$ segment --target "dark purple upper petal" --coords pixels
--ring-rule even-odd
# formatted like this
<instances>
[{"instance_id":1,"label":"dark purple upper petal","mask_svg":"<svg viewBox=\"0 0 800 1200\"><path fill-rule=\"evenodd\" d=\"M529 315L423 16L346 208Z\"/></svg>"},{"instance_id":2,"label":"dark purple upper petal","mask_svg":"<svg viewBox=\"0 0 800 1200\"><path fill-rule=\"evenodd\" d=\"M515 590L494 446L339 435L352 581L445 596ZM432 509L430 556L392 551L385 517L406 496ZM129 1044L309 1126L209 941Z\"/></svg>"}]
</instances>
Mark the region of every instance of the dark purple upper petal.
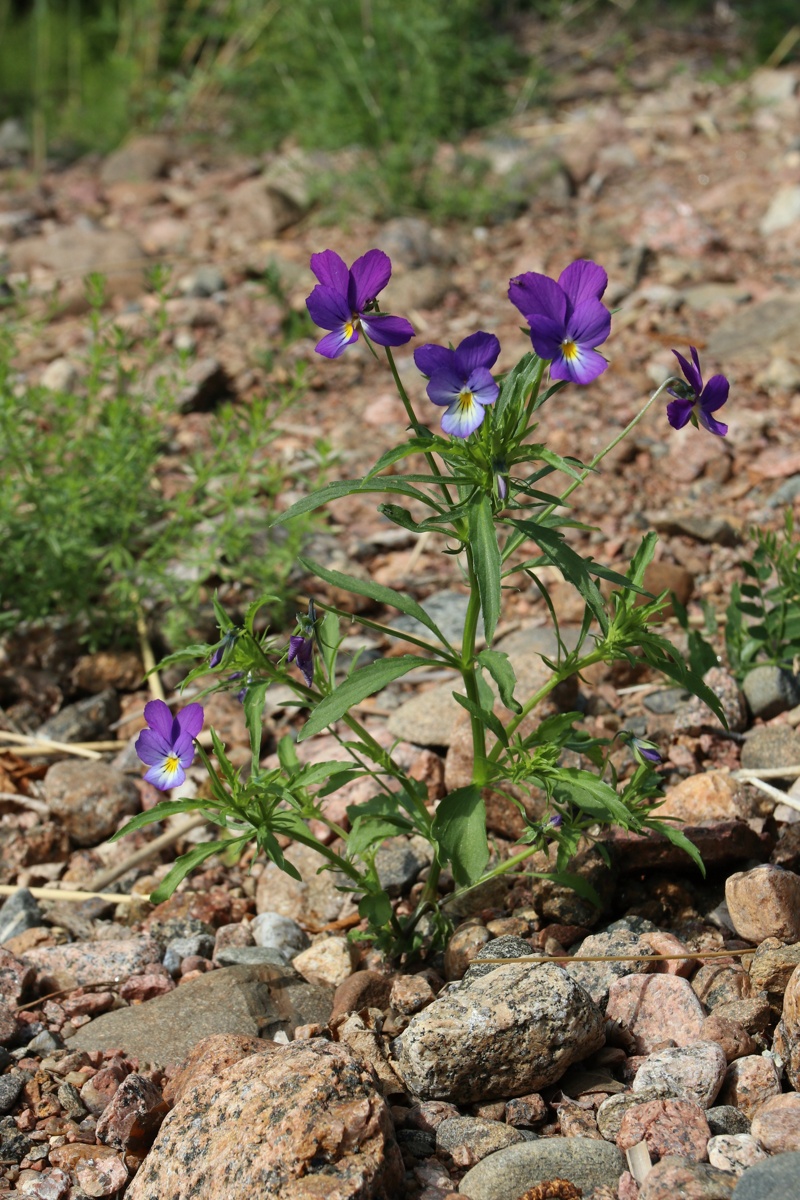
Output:
<instances>
[{"instance_id":1,"label":"dark purple upper petal","mask_svg":"<svg viewBox=\"0 0 800 1200\"><path fill-rule=\"evenodd\" d=\"M184 708L178 713L176 718L181 734L196 737L200 732L203 726L204 716L203 706L198 703L191 703Z\"/></svg>"},{"instance_id":2,"label":"dark purple upper petal","mask_svg":"<svg viewBox=\"0 0 800 1200\"><path fill-rule=\"evenodd\" d=\"M677 351L673 349L673 353L679 362L682 371L687 381L697 396L699 396L703 388L701 375L698 367L691 364ZM692 347L693 358L697 360L697 351Z\"/></svg>"},{"instance_id":3,"label":"dark purple upper petal","mask_svg":"<svg viewBox=\"0 0 800 1200\"><path fill-rule=\"evenodd\" d=\"M528 272L511 279L509 287L509 298L512 302L529 321L533 314L541 314L560 324L563 328L566 318L568 303L566 294L556 282L543 274Z\"/></svg>"},{"instance_id":4,"label":"dark purple upper petal","mask_svg":"<svg viewBox=\"0 0 800 1200\"><path fill-rule=\"evenodd\" d=\"M561 344L565 335L565 330L562 323L543 315L535 315L530 318L531 340L534 348L539 357L546 360L553 360L561 355Z\"/></svg>"},{"instance_id":5,"label":"dark purple upper petal","mask_svg":"<svg viewBox=\"0 0 800 1200\"><path fill-rule=\"evenodd\" d=\"M716 411L726 403L729 393L729 381L725 376L720 374L709 379L704 388L699 401L701 410L707 413Z\"/></svg>"},{"instance_id":6,"label":"dark purple upper petal","mask_svg":"<svg viewBox=\"0 0 800 1200\"><path fill-rule=\"evenodd\" d=\"M367 336L378 345L387 346L397 346L404 345L416 335L412 325L404 318L382 313L371 313L366 316L362 315L360 321L362 329Z\"/></svg>"},{"instance_id":7,"label":"dark purple upper petal","mask_svg":"<svg viewBox=\"0 0 800 1200\"><path fill-rule=\"evenodd\" d=\"M676 429L681 429L689 422L692 412L694 406L692 401L676 398L669 403L666 408L669 424Z\"/></svg>"},{"instance_id":8,"label":"dark purple upper petal","mask_svg":"<svg viewBox=\"0 0 800 1200\"><path fill-rule=\"evenodd\" d=\"M578 304L567 322L567 336L580 345L594 348L604 342L609 335L611 319L609 311L598 299L588 299Z\"/></svg>"},{"instance_id":9,"label":"dark purple upper petal","mask_svg":"<svg viewBox=\"0 0 800 1200\"><path fill-rule=\"evenodd\" d=\"M345 262L339 255L332 250L328 249L322 252L312 255L310 262L311 269L321 285L328 287L346 297L348 288L350 274Z\"/></svg>"},{"instance_id":10,"label":"dark purple upper petal","mask_svg":"<svg viewBox=\"0 0 800 1200\"><path fill-rule=\"evenodd\" d=\"M457 399L465 387L466 381L453 364L451 364L436 371L431 377L426 389L428 396L433 403L440 406L448 406Z\"/></svg>"},{"instance_id":11,"label":"dark purple upper petal","mask_svg":"<svg viewBox=\"0 0 800 1200\"><path fill-rule=\"evenodd\" d=\"M500 343L496 336L482 331L478 331L464 339L456 349L455 356L456 370L466 379L474 368L489 368L493 366L500 354Z\"/></svg>"},{"instance_id":12,"label":"dark purple upper petal","mask_svg":"<svg viewBox=\"0 0 800 1200\"><path fill-rule=\"evenodd\" d=\"M478 367L473 369L466 382L466 389L471 392L476 400L482 405L493 404L499 394L499 387L487 367Z\"/></svg>"},{"instance_id":13,"label":"dark purple upper petal","mask_svg":"<svg viewBox=\"0 0 800 1200\"><path fill-rule=\"evenodd\" d=\"M290 637L288 658L289 662L295 661L304 676L307 686L311 687L313 683L313 638L294 635Z\"/></svg>"},{"instance_id":14,"label":"dark purple upper petal","mask_svg":"<svg viewBox=\"0 0 800 1200\"><path fill-rule=\"evenodd\" d=\"M378 249L372 249L355 261L350 271L351 287L349 294L355 310L361 312L368 302L375 299L387 284L391 275L391 261L384 252Z\"/></svg>"},{"instance_id":15,"label":"dark purple upper petal","mask_svg":"<svg viewBox=\"0 0 800 1200\"><path fill-rule=\"evenodd\" d=\"M590 260L582 259L574 262L561 273L558 283L565 293L574 307L589 299L600 300L607 286L608 280L607 273L602 267Z\"/></svg>"},{"instance_id":16,"label":"dark purple upper petal","mask_svg":"<svg viewBox=\"0 0 800 1200\"><path fill-rule=\"evenodd\" d=\"M426 344L415 349L413 353L414 361L417 368L422 374L429 377L439 370L454 368L455 364L455 352L449 348L433 344Z\"/></svg>"},{"instance_id":17,"label":"dark purple upper petal","mask_svg":"<svg viewBox=\"0 0 800 1200\"><path fill-rule=\"evenodd\" d=\"M146 703L144 710L144 717L151 729L155 731L170 744L171 744L173 728L173 717L170 708L163 700L157 699Z\"/></svg>"},{"instance_id":18,"label":"dark purple upper petal","mask_svg":"<svg viewBox=\"0 0 800 1200\"><path fill-rule=\"evenodd\" d=\"M307 298L306 305L313 322L322 328L330 330L339 330L345 325L352 322L353 315L344 295L326 285L318 284Z\"/></svg>"},{"instance_id":19,"label":"dark purple upper petal","mask_svg":"<svg viewBox=\"0 0 800 1200\"><path fill-rule=\"evenodd\" d=\"M135 752L142 762L149 766L158 765L171 751L171 743L155 730L142 730L135 743Z\"/></svg>"}]
</instances>

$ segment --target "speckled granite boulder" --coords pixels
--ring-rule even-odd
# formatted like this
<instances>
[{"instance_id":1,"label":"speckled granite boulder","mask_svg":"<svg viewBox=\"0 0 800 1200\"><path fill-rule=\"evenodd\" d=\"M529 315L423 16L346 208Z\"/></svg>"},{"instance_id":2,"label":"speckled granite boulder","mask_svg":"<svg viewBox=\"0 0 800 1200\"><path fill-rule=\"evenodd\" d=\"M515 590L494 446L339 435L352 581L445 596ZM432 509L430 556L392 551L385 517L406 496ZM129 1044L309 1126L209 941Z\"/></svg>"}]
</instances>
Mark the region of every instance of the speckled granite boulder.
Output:
<instances>
[{"instance_id":1,"label":"speckled granite boulder","mask_svg":"<svg viewBox=\"0 0 800 1200\"><path fill-rule=\"evenodd\" d=\"M670 1048L649 1055L638 1071L632 1085L632 1092L653 1091L663 1098L693 1099L704 1109L712 1105L723 1084L727 1066L726 1056L721 1046L714 1041L697 1041L687 1046Z\"/></svg>"},{"instance_id":2,"label":"speckled granite boulder","mask_svg":"<svg viewBox=\"0 0 800 1200\"><path fill-rule=\"evenodd\" d=\"M118 979L123 981L140 971L147 964L160 961L162 950L158 942L150 936L138 936L133 938L88 942L83 941L60 945L35 948L25 952L24 962L36 969L40 987L52 990L97 984Z\"/></svg>"},{"instance_id":3,"label":"speckled granite boulder","mask_svg":"<svg viewBox=\"0 0 800 1200\"><path fill-rule=\"evenodd\" d=\"M538 1184L556 1178L567 1180L588 1196L594 1188L609 1187L616 1193L618 1182L625 1167L625 1158L616 1147L599 1140L581 1137L553 1137L513 1145L488 1156L469 1171L459 1184L459 1193L473 1200L516 1200Z\"/></svg>"},{"instance_id":4,"label":"speckled granite boulder","mask_svg":"<svg viewBox=\"0 0 800 1200\"><path fill-rule=\"evenodd\" d=\"M570 1065L598 1049L604 1042L603 1016L584 989L559 967L550 964L534 965L510 963L440 996L413 1020L393 1044L398 1070L409 1090L425 1099L439 1099L462 1103L526 1095L560 1079Z\"/></svg>"},{"instance_id":5,"label":"speckled granite boulder","mask_svg":"<svg viewBox=\"0 0 800 1200\"><path fill-rule=\"evenodd\" d=\"M741 938L758 945L767 938L775 938L787 943L800 942L800 875L768 863L749 870L733 874L726 881L725 891L729 912L737 933Z\"/></svg>"},{"instance_id":6,"label":"speckled granite boulder","mask_svg":"<svg viewBox=\"0 0 800 1200\"><path fill-rule=\"evenodd\" d=\"M253 1054L187 1090L165 1120L152 1149L127 1194L127 1200L278 1200L391 1200L400 1195L404 1172L387 1105L375 1088L372 1076L340 1046L317 1039L285 1045L273 1054Z\"/></svg>"}]
</instances>

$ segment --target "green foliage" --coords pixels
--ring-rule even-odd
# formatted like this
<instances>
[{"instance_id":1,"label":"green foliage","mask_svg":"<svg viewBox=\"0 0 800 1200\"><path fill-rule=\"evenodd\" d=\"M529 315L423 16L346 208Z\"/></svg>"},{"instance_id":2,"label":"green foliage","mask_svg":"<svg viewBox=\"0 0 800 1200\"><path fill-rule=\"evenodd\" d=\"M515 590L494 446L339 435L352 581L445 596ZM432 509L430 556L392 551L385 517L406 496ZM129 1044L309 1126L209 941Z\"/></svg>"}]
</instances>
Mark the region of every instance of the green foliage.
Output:
<instances>
[{"instance_id":1,"label":"green foliage","mask_svg":"<svg viewBox=\"0 0 800 1200\"><path fill-rule=\"evenodd\" d=\"M90 648L133 640L139 615L149 616L172 644L184 640L209 581L275 591L278 612L285 603L287 580L303 532L300 526L278 538L263 533L276 494L286 485L282 473L266 451L275 434L272 427L275 412L288 397L275 404L259 399L249 406L224 405L209 424L209 445L189 455L176 495L165 493L159 468L178 415L175 398L182 382L178 363L172 380L144 393L135 372L119 365L128 347L114 323L104 323L98 305L89 318L90 351L81 389L66 395L20 384L14 372L14 337L9 327L0 340L0 555L3 561L0 630L59 614L77 622Z\"/></svg>"},{"instance_id":2,"label":"green foliage","mask_svg":"<svg viewBox=\"0 0 800 1200\"><path fill-rule=\"evenodd\" d=\"M800 652L800 539L796 536L792 511L786 509L783 531L767 532L755 527L751 532L751 539L755 546L751 558L743 560L740 565L746 577L743 583L734 585L726 612L725 637L727 654L731 668L740 678L755 666L765 663L793 669Z\"/></svg>"}]
</instances>

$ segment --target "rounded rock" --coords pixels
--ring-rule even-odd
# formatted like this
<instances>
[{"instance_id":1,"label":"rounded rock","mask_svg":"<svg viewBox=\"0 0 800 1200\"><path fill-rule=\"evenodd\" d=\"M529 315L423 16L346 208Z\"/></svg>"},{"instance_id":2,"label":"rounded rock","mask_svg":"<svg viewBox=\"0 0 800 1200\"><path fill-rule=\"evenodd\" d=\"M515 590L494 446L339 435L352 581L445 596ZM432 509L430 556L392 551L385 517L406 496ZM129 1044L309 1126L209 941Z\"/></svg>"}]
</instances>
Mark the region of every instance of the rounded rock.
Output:
<instances>
[{"instance_id":1,"label":"rounded rock","mask_svg":"<svg viewBox=\"0 0 800 1200\"><path fill-rule=\"evenodd\" d=\"M73 843L78 846L93 846L113 835L123 815L137 813L140 807L139 793L133 781L122 772L104 762L65 760L54 764L48 771L44 783L44 797L51 813L60 819Z\"/></svg>"},{"instance_id":2,"label":"rounded rock","mask_svg":"<svg viewBox=\"0 0 800 1200\"><path fill-rule=\"evenodd\" d=\"M647 1054L667 1040L673 1040L679 1047L700 1040L705 1015L701 1004L688 981L681 977L664 975L629 975L611 983L606 1011L607 1018L620 1021L634 1037L636 1053Z\"/></svg>"},{"instance_id":3,"label":"rounded rock","mask_svg":"<svg viewBox=\"0 0 800 1200\"><path fill-rule=\"evenodd\" d=\"M678 1197L682 1200L730 1200L736 1186L736 1176L719 1170L704 1162L692 1162L678 1156L668 1156L655 1164L642 1185L637 1200L674 1200Z\"/></svg>"},{"instance_id":4,"label":"rounded rock","mask_svg":"<svg viewBox=\"0 0 800 1200\"><path fill-rule=\"evenodd\" d=\"M310 983L338 987L353 973L354 957L352 944L344 937L327 937L315 943L292 959L293 968Z\"/></svg>"},{"instance_id":5,"label":"rounded rock","mask_svg":"<svg viewBox=\"0 0 800 1200\"><path fill-rule=\"evenodd\" d=\"M757 1111L768 1099L781 1093L781 1083L772 1059L756 1055L750 1055L736 1060L728 1067L723 1085L718 1098L721 1105L730 1105L741 1110L751 1120Z\"/></svg>"},{"instance_id":6,"label":"rounded rock","mask_svg":"<svg viewBox=\"0 0 800 1200\"><path fill-rule=\"evenodd\" d=\"M685 1047L669 1048L650 1055L642 1065L637 1073L632 1086L633 1092L652 1091L665 1098L677 1098L693 1100L706 1110L713 1103L723 1083L727 1065L726 1056L721 1046L714 1041L699 1041Z\"/></svg>"},{"instance_id":7,"label":"rounded rock","mask_svg":"<svg viewBox=\"0 0 800 1200\"><path fill-rule=\"evenodd\" d=\"M700 1163L706 1156L706 1149L711 1133L702 1108L693 1101L677 1099L652 1100L629 1108L623 1117L616 1141L620 1149L626 1151L644 1140L653 1161L674 1155Z\"/></svg>"},{"instance_id":8,"label":"rounded rock","mask_svg":"<svg viewBox=\"0 0 800 1200\"><path fill-rule=\"evenodd\" d=\"M768 1157L766 1151L761 1148L755 1138L751 1134L744 1133L732 1135L720 1135L710 1138L707 1148L709 1161L712 1166L739 1176L743 1174L745 1170Z\"/></svg>"},{"instance_id":9,"label":"rounded rock","mask_svg":"<svg viewBox=\"0 0 800 1200\"><path fill-rule=\"evenodd\" d=\"M800 1093L794 1092L774 1096L761 1105L753 1117L751 1129L752 1135L763 1149L770 1154L778 1154L800 1150Z\"/></svg>"},{"instance_id":10,"label":"rounded rock","mask_svg":"<svg viewBox=\"0 0 800 1200\"><path fill-rule=\"evenodd\" d=\"M581 1137L564 1138L554 1137L516 1144L490 1155L468 1171L459 1185L459 1193L471 1200L517 1200L523 1193L539 1184L556 1178L566 1180L587 1195L594 1189L608 1187L615 1193L625 1165L625 1159L618 1149L607 1142Z\"/></svg>"},{"instance_id":11,"label":"rounded rock","mask_svg":"<svg viewBox=\"0 0 800 1200\"><path fill-rule=\"evenodd\" d=\"M797 1182L800 1177L800 1151L778 1155L747 1169L741 1177L736 1188L736 1200L786 1200L796 1194Z\"/></svg>"},{"instance_id":12,"label":"rounded rock","mask_svg":"<svg viewBox=\"0 0 800 1200\"><path fill-rule=\"evenodd\" d=\"M767 938L774 937L788 943L800 942L800 875L771 864L765 864L744 872L738 872L730 876L726 883L726 901L737 934L746 941L759 944Z\"/></svg>"}]
</instances>

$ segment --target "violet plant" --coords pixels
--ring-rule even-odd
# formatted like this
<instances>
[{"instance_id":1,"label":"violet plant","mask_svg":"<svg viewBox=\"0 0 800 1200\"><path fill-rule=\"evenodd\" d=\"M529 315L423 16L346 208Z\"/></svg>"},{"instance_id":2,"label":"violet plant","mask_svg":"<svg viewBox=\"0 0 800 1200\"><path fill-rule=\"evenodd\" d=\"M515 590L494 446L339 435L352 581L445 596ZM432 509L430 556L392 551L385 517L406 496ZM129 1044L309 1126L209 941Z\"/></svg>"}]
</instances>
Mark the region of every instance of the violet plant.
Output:
<instances>
[{"instance_id":1,"label":"violet plant","mask_svg":"<svg viewBox=\"0 0 800 1200\"><path fill-rule=\"evenodd\" d=\"M674 427L700 422L710 433L723 436L727 428L710 416L727 399L728 381L717 375L703 387L696 350L691 365L678 355L686 379L666 379L627 427L587 464L555 453L536 438L540 408L570 385L585 386L607 369L599 348L609 335L611 315L602 300L608 279L602 267L584 259L569 265L557 282L534 272L512 279L508 295L526 320L532 347L505 376L491 374L501 348L495 336L478 330L455 347L424 345L413 352L431 403L443 409L440 434L417 418L391 352L411 340L414 331L405 319L380 312L377 296L389 281L392 266L384 253L372 249L350 267L329 249L310 261L319 282L308 298L309 312L326 333L316 351L335 359L359 339L381 347L410 422L405 441L387 449L364 479L336 481L297 502L277 519L283 523L344 496L366 493L392 497L377 506L384 518L409 531L440 533L461 567L469 598L460 642L450 640L413 595L300 558L302 568L322 581L415 619L420 629L412 633L312 598L289 642L255 626L263 598L253 604L238 627L217 604L220 640L170 657L197 661L185 683L215 673L210 690L234 688L242 699L251 745L250 770L235 769L212 729L213 758L196 746L210 777L211 798L168 800L131 820L122 833L177 812L200 809L229 836L196 846L176 863L152 897L163 900L194 867L215 852L238 853L250 841L280 868L298 875L279 847L279 834L315 848L346 889L356 893L368 936L393 953L411 952L447 937L449 899L489 879L517 869L535 852L550 847L555 859L550 876L590 892L568 869L580 843L602 844L603 831L614 825L639 833L656 829L703 867L696 849L675 825L657 818L660 788L658 747L623 731L635 768L623 781L612 762L613 740L589 736L579 712L555 712L535 721L536 711L559 685L597 663L644 663L701 697L724 722L718 700L655 624L668 596L647 594L643 581L657 538L646 534L625 575L579 553L565 538L566 528L587 529L571 516L568 499L665 392L673 397L665 412ZM392 682L434 664L450 670L464 688L453 695L469 716L473 754L472 781L431 804L424 784L408 776L356 715L356 706ZM548 605L559 647L548 682L523 700L517 697L514 664L493 642L501 613L504 581L525 572ZM348 760L303 764L289 735L278 743L279 767L262 766L262 716L267 690L277 684L290 685L304 717L298 744L328 730L346 748ZM399 917L380 881L375 856L383 841L398 834L420 834L431 845L432 863L413 912ZM416 652L340 667L341 622L352 622L412 645ZM521 812L526 829L508 858L491 861L484 800L487 789L507 797ZM570 648L562 637L541 568L556 566L585 605L582 625ZM378 795L350 808L341 826L326 815L325 800L343 786L366 775L378 783ZM559 471L571 480L560 492L547 491L547 479ZM443 871L450 873L456 890L442 896ZM315 837L310 821L326 826L328 837ZM545 794L544 807L523 801ZM606 600L598 581L613 585ZM393 473L410 458L411 471ZM188 728L178 715L175 733Z\"/></svg>"}]
</instances>

